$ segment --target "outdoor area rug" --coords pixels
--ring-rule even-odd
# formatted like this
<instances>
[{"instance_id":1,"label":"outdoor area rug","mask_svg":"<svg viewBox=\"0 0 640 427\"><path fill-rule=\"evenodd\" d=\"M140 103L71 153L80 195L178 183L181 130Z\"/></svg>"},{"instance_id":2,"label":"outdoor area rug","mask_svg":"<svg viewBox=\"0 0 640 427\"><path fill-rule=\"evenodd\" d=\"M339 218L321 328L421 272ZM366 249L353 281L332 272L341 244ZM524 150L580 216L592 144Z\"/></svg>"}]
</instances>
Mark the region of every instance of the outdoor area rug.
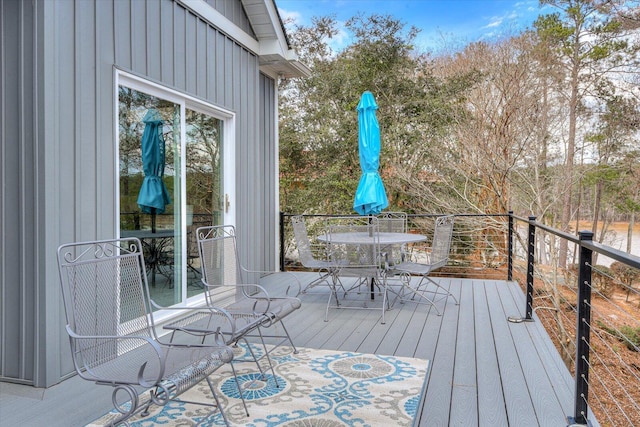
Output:
<instances>
[{"instance_id":1,"label":"outdoor area rug","mask_svg":"<svg viewBox=\"0 0 640 427\"><path fill-rule=\"evenodd\" d=\"M250 416L245 414L231 370L228 365L222 367L212 375L217 392L228 420L233 426L315 426L319 427L348 426L410 426L417 411L429 364L427 360L420 359L301 348L295 355L290 347L280 347L271 353L279 388L275 383L271 371L265 368L266 378L261 378L254 363L234 361L240 382L252 384L244 391ZM204 419L210 409L202 406L171 401L166 407L153 407L149 416L130 420L130 426L191 426L199 423L204 426L223 426L224 421L218 412ZM204 381L180 396L183 400L199 401L212 399L208 384ZM110 413L88 425L92 427L107 424L114 414ZM238 347L235 359L242 359L246 352L246 348ZM261 347L251 345L255 352L260 352Z\"/></svg>"}]
</instances>

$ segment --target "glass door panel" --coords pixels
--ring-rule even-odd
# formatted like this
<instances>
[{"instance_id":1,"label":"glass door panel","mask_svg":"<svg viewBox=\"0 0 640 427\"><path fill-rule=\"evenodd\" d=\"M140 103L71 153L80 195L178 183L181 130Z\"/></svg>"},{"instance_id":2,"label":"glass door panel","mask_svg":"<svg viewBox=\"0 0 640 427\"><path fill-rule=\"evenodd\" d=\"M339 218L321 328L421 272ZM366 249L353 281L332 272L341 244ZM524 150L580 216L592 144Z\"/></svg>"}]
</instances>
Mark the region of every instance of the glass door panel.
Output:
<instances>
[{"instance_id":1,"label":"glass door panel","mask_svg":"<svg viewBox=\"0 0 640 427\"><path fill-rule=\"evenodd\" d=\"M180 252L182 237L180 222L180 199L180 167L179 145L180 137L180 105L146 93L123 86L118 87L119 153L120 237L138 237L142 243L151 295L156 302L164 306L169 306L182 301L181 280L182 273Z\"/></svg>"},{"instance_id":2,"label":"glass door panel","mask_svg":"<svg viewBox=\"0 0 640 427\"><path fill-rule=\"evenodd\" d=\"M208 114L186 108L185 114L186 118L186 139L185 143L186 173L187 239L187 295L190 297L202 291L202 285L200 279L200 266L198 255L196 232L197 228L204 226L221 225L221 213L224 201L224 188L222 180L222 137L223 121Z\"/></svg>"}]
</instances>

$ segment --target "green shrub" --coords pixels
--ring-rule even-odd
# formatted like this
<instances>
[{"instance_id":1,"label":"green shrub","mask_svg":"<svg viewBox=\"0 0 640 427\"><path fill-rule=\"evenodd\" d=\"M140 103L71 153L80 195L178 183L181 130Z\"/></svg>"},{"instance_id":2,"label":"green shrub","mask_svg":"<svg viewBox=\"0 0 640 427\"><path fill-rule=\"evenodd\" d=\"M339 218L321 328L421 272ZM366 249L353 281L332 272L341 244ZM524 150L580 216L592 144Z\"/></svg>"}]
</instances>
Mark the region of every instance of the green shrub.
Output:
<instances>
[{"instance_id":1,"label":"green shrub","mask_svg":"<svg viewBox=\"0 0 640 427\"><path fill-rule=\"evenodd\" d=\"M619 329L609 327L600 321L596 321L597 326L604 330L611 335L615 337L620 341L624 343L627 348L632 351L638 351L640 346L640 327L633 328L632 326L624 325Z\"/></svg>"},{"instance_id":2,"label":"green shrub","mask_svg":"<svg viewBox=\"0 0 640 427\"><path fill-rule=\"evenodd\" d=\"M640 344L640 327L635 328L625 325L624 324L619 331L622 336L619 337L620 340L623 341L627 348L632 351L638 351Z\"/></svg>"}]
</instances>

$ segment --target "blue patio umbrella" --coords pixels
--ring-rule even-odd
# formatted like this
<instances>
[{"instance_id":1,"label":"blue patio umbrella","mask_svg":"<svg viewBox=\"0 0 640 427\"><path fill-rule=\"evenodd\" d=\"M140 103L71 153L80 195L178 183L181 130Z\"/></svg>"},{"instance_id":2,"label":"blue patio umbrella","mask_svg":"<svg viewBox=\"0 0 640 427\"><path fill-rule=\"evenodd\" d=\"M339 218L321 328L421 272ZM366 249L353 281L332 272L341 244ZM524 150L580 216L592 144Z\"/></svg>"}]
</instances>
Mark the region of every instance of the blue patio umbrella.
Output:
<instances>
[{"instance_id":1,"label":"blue patio umbrella","mask_svg":"<svg viewBox=\"0 0 640 427\"><path fill-rule=\"evenodd\" d=\"M165 143L163 135L163 122L159 113L156 109L152 108L147 111L143 120L145 127L141 142L142 160L145 177L142 183L138 196L137 203L142 212L154 215L160 213L164 213L166 205L171 203L170 196L163 179L165 164Z\"/></svg>"},{"instance_id":2,"label":"blue patio umbrella","mask_svg":"<svg viewBox=\"0 0 640 427\"><path fill-rule=\"evenodd\" d=\"M362 175L355 195L353 209L361 215L376 214L388 206L388 201L382 180L378 172L380 151L381 147L379 126L376 115L377 105L371 92L367 91L362 94L361 99L357 107L358 115L358 131L359 153Z\"/></svg>"}]
</instances>

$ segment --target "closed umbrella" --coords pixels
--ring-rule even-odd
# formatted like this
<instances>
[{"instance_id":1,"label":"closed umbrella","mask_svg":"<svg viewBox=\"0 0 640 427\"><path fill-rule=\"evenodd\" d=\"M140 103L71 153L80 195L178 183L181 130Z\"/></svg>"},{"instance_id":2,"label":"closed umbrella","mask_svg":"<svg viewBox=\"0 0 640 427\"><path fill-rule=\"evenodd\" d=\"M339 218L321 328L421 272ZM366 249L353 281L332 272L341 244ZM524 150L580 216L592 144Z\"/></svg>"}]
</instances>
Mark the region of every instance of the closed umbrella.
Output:
<instances>
[{"instance_id":1,"label":"closed umbrella","mask_svg":"<svg viewBox=\"0 0 640 427\"><path fill-rule=\"evenodd\" d=\"M377 214L388 206L388 201L382 180L378 172L380 151L381 147L379 126L376 115L377 105L371 92L367 91L362 94L361 99L357 107L358 115L358 131L359 153L362 175L355 195L353 209L361 215Z\"/></svg>"},{"instance_id":2,"label":"closed umbrella","mask_svg":"<svg viewBox=\"0 0 640 427\"><path fill-rule=\"evenodd\" d=\"M163 135L163 121L157 109L151 108L147 112L143 120L145 127L141 142L142 158L143 168L145 176L141 186L137 201L137 203L142 212L152 214L152 231L155 232L155 215L159 213L164 213L166 205L171 203L170 196L163 179L165 164L165 143Z\"/></svg>"}]
</instances>

